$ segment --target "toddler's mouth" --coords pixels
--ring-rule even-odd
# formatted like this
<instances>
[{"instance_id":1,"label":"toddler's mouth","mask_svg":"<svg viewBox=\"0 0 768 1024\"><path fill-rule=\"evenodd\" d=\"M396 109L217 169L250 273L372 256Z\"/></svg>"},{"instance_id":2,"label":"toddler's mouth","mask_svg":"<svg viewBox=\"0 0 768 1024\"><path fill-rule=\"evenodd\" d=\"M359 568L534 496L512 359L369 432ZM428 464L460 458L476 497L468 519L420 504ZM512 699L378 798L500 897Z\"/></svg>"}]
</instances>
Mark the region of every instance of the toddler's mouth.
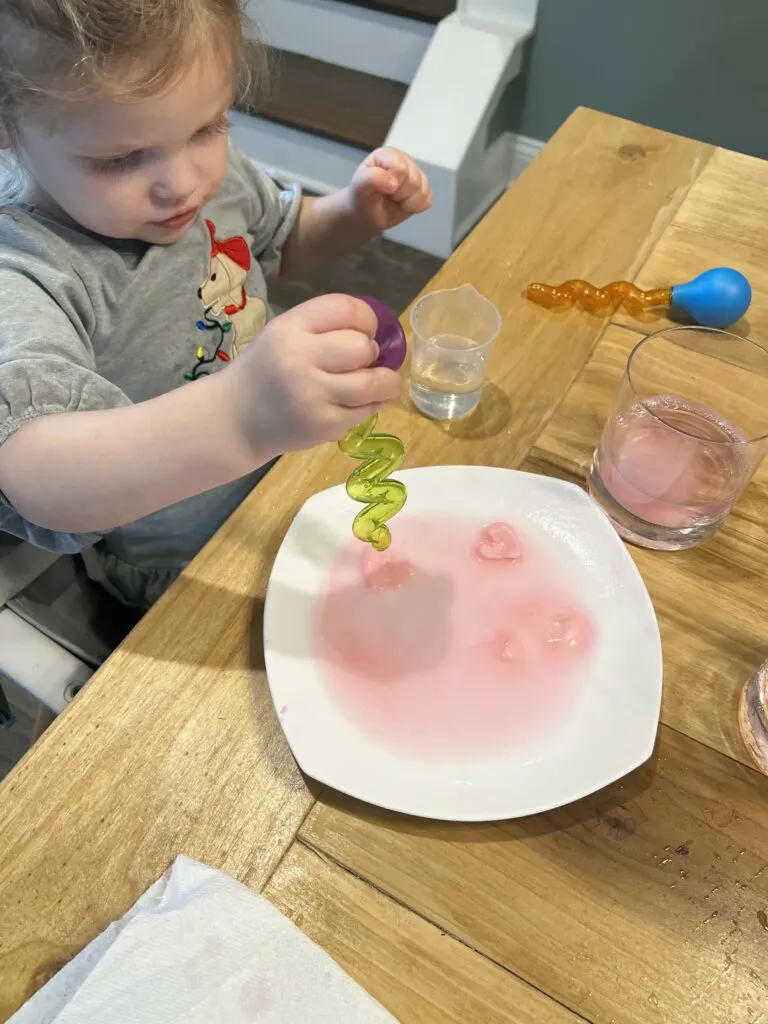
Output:
<instances>
[{"instance_id":1,"label":"toddler's mouth","mask_svg":"<svg viewBox=\"0 0 768 1024\"><path fill-rule=\"evenodd\" d=\"M163 220L150 222L154 225L163 228L174 229L185 226L193 220L198 213L199 207L196 206L187 208L172 216Z\"/></svg>"}]
</instances>

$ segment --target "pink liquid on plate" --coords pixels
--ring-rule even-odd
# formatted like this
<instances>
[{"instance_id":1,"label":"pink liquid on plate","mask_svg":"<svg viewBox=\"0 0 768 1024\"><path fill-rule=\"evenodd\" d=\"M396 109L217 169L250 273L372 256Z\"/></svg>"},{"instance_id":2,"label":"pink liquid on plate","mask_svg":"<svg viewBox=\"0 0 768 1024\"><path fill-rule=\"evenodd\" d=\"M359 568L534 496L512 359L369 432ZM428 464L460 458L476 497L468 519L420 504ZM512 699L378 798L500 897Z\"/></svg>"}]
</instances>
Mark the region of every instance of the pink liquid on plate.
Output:
<instances>
[{"instance_id":1,"label":"pink liquid on plate","mask_svg":"<svg viewBox=\"0 0 768 1024\"><path fill-rule=\"evenodd\" d=\"M670 528L689 528L719 521L727 514L749 477L749 455L743 434L713 409L670 395L662 395L637 404L621 415L601 443L598 455L600 477L610 495L629 512L648 522Z\"/></svg>"},{"instance_id":2,"label":"pink liquid on plate","mask_svg":"<svg viewBox=\"0 0 768 1024\"><path fill-rule=\"evenodd\" d=\"M345 714L378 741L413 755L435 758L488 754L534 737L561 723L580 695L595 634L594 623L547 556L506 523L483 524L447 518L424 520L400 516L394 524L392 548L380 554L353 539L333 565L316 619L316 650L326 682Z\"/></svg>"}]
</instances>

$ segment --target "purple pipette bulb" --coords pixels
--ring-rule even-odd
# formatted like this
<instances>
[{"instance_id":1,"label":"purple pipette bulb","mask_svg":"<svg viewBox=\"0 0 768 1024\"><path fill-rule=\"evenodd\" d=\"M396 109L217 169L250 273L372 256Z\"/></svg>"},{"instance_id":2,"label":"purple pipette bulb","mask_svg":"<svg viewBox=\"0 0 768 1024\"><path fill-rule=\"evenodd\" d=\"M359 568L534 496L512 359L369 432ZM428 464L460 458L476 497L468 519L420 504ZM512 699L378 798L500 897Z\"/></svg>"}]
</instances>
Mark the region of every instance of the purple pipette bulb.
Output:
<instances>
[{"instance_id":1,"label":"purple pipette bulb","mask_svg":"<svg viewBox=\"0 0 768 1024\"><path fill-rule=\"evenodd\" d=\"M397 371L405 360L407 352L405 333L398 317L388 306L379 300L369 296L361 295L357 297L370 306L378 320L378 327L375 336L375 340L379 348L379 356L374 365L381 366Z\"/></svg>"}]
</instances>

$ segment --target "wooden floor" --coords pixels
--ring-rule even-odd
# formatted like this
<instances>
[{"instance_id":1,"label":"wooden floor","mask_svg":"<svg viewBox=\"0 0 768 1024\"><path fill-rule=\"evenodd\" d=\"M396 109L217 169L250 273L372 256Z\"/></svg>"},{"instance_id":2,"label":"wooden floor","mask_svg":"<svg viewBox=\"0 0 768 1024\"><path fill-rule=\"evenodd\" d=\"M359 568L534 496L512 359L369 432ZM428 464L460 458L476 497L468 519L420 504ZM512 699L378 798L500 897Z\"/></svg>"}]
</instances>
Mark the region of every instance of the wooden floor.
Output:
<instances>
[{"instance_id":1,"label":"wooden floor","mask_svg":"<svg viewBox=\"0 0 768 1024\"><path fill-rule=\"evenodd\" d=\"M382 239L376 240L305 279L274 282L270 288L270 301L279 309L286 309L317 295L335 291L376 296L398 312L405 308L438 270L441 260ZM3 682L3 688L18 720L11 730L0 732L0 780L6 775L28 748L37 712L37 703L13 684Z\"/></svg>"},{"instance_id":2,"label":"wooden floor","mask_svg":"<svg viewBox=\"0 0 768 1024\"><path fill-rule=\"evenodd\" d=\"M442 261L434 257L383 239L376 239L352 253L303 279L279 281L270 284L270 301L284 309L321 294L337 291L353 294L366 294L376 297L398 312L406 308L438 270Z\"/></svg>"}]
</instances>

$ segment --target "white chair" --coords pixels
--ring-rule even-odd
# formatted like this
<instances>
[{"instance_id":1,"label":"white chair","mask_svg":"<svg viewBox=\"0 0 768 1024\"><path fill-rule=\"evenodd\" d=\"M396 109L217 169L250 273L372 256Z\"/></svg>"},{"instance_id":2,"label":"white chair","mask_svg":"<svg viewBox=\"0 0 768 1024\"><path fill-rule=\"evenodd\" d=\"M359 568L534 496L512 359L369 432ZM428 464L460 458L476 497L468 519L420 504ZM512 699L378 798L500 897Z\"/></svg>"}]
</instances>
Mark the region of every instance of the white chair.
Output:
<instances>
[{"instance_id":1,"label":"white chair","mask_svg":"<svg viewBox=\"0 0 768 1024\"><path fill-rule=\"evenodd\" d=\"M91 676L93 669L29 622L25 621L9 606L23 591L53 565L59 556L38 549L9 535L0 534L0 672L30 694L54 715L62 711L74 694Z\"/></svg>"},{"instance_id":2,"label":"white chair","mask_svg":"<svg viewBox=\"0 0 768 1024\"><path fill-rule=\"evenodd\" d=\"M0 679L5 676L31 695L41 705L33 741L76 695L97 668L135 623L138 614L124 608L86 579L75 557L44 552L16 538L0 533Z\"/></svg>"}]
</instances>

